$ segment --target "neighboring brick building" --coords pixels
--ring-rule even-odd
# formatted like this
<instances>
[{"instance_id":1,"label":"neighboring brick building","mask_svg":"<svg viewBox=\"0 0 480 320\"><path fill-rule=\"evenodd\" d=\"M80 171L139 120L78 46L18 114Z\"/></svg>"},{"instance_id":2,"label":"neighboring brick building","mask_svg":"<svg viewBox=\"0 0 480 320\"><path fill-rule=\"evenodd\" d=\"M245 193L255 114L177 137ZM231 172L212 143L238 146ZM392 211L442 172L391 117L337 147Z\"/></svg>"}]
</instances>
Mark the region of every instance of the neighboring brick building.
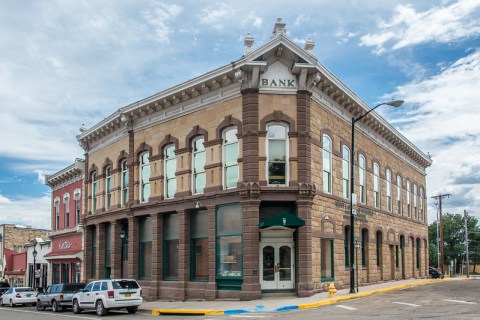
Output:
<instances>
[{"instance_id":1,"label":"neighboring brick building","mask_svg":"<svg viewBox=\"0 0 480 320\"><path fill-rule=\"evenodd\" d=\"M46 184L52 188L52 232L50 233L51 245L51 252L44 255L45 259L49 261L49 284L53 284L65 282L81 282L82 278L84 254L83 251L83 229L81 221L83 202L83 189L85 166L84 160L76 159L75 163L54 174L50 175L46 177Z\"/></svg>"},{"instance_id":2,"label":"neighboring brick building","mask_svg":"<svg viewBox=\"0 0 480 320\"><path fill-rule=\"evenodd\" d=\"M302 50L286 36L285 24L279 20L275 25L272 38L258 49L252 50L253 38L246 36L244 57L220 68L122 108L89 129L83 129L77 138L86 152L85 207L85 248L86 278L127 277L139 279L146 299L215 299L220 298L257 299L265 292L295 291L298 296L308 296L325 289L326 284L333 281L340 287L349 285L349 229L349 179L351 119L367 112L370 108L313 56L313 41L308 40ZM354 230L359 242L359 279L362 284L402 278L426 277L428 256L425 202L425 169L432 161L375 112L356 124L356 187L358 191L357 220Z\"/></svg>"},{"instance_id":3,"label":"neighboring brick building","mask_svg":"<svg viewBox=\"0 0 480 320\"><path fill-rule=\"evenodd\" d=\"M10 250L14 253L21 253L26 251L25 244L33 243L36 238L47 238L47 235L50 230L32 228L31 226L26 227L9 224L2 224L0 227L0 281L5 278L6 278L4 272L11 269L12 265L8 265L6 257L7 253L6 249ZM23 269L25 270L26 264Z\"/></svg>"}]
</instances>

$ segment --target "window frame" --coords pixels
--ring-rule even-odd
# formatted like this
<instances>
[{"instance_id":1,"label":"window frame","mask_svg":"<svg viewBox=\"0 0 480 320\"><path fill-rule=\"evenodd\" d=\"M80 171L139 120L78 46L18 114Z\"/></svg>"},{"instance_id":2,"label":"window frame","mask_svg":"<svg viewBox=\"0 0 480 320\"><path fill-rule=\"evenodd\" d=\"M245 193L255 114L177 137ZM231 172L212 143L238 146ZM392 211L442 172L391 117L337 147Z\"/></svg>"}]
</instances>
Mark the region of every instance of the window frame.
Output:
<instances>
[{"instance_id":1,"label":"window frame","mask_svg":"<svg viewBox=\"0 0 480 320\"><path fill-rule=\"evenodd\" d=\"M392 192L392 174L390 170L388 169L386 169L386 188L387 206L387 210L388 212L392 212L393 211Z\"/></svg>"},{"instance_id":2,"label":"window frame","mask_svg":"<svg viewBox=\"0 0 480 320\"><path fill-rule=\"evenodd\" d=\"M418 189L416 184L413 184L413 201L414 219L418 221L419 220L418 213L417 203Z\"/></svg>"},{"instance_id":3,"label":"window frame","mask_svg":"<svg viewBox=\"0 0 480 320\"><path fill-rule=\"evenodd\" d=\"M192 194L200 194L204 193L204 190L206 186L206 170L205 171L206 160L205 139L203 135L195 137L192 141L192 183ZM200 157L201 153L204 155L203 164L199 162L199 171L196 171L196 162ZM205 175L204 179L205 183L203 186L199 184L197 186L197 178L202 175ZM202 149L196 149L196 142L200 140L204 141L201 143Z\"/></svg>"},{"instance_id":4,"label":"window frame","mask_svg":"<svg viewBox=\"0 0 480 320\"><path fill-rule=\"evenodd\" d=\"M170 213L163 216L163 279L166 281L178 281L179 273L179 248L180 229L179 231L180 225L179 217L178 213ZM176 270L172 272L170 266L170 254L175 254L175 253L170 252L170 248L169 244L175 245L176 242L176 255L177 255L176 262L174 259ZM173 236L168 236L167 229L173 229L169 222L174 223L178 223L177 229L177 233L172 235Z\"/></svg>"},{"instance_id":5,"label":"window frame","mask_svg":"<svg viewBox=\"0 0 480 320\"><path fill-rule=\"evenodd\" d=\"M267 134L266 135L266 142L265 146L266 152L266 178L268 186L289 186L289 156L290 158L289 151L289 125L285 123L281 122L269 122L266 127ZM284 141L285 159L284 161L278 160L271 160L269 156L270 152L270 141ZM270 175L270 163L274 164L275 163L282 164L283 162L285 168L285 172L284 183L270 183L270 177L275 175ZM270 128L275 126L282 127L285 131L284 130L285 137L284 139L274 138L269 138L269 132Z\"/></svg>"},{"instance_id":6,"label":"window frame","mask_svg":"<svg viewBox=\"0 0 480 320\"><path fill-rule=\"evenodd\" d=\"M381 198L380 177L380 167L378 163L374 161L373 166L373 181L374 201L374 207L379 209L380 207L381 209Z\"/></svg>"},{"instance_id":7,"label":"window frame","mask_svg":"<svg viewBox=\"0 0 480 320\"><path fill-rule=\"evenodd\" d=\"M65 211L64 209L64 229L66 229L69 227L70 221L70 212L69 208L70 202L70 195L67 193L65 193L63 199Z\"/></svg>"},{"instance_id":8,"label":"window frame","mask_svg":"<svg viewBox=\"0 0 480 320\"><path fill-rule=\"evenodd\" d=\"M164 195L165 199L170 199L175 197L176 189L176 163L175 144L170 144L166 146L165 145L164 152L164 188ZM169 184L170 180L175 182L173 188L173 195L169 195L169 191L171 191L169 188ZM174 164L174 169L173 176L171 176L168 170L170 162ZM169 153L169 150L172 150L173 148L173 152Z\"/></svg>"},{"instance_id":9,"label":"window frame","mask_svg":"<svg viewBox=\"0 0 480 320\"><path fill-rule=\"evenodd\" d=\"M121 207L125 207L128 202L128 197L129 189L128 191L129 185L129 168L127 159L123 159L120 165L121 173L121 202Z\"/></svg>"},{"instance_id":10,"label":"window frame","mask_svg":"<svg viewBox=\"0 0 480 320\"><path fill-rule=\"evenodd\" d=\"M331 194L332 192L332 140L328 135L324 134L322 136L322 168L323 176L322 174L323 184L323 192L325 192ZM327 156L328 166L329 170L325 170L326 166L326 158ZM326 145L325 141L328 140L328 148L325 147ZM326 186L325 183L325 178L327 175L327 184ZM327 185L327 190L326 191L326 187Z\"/></svg>"},{"instance_id":11,"label":"window frame","mask_svg":"<svg viewBox=\"0 0 480 320\"><path fill-rule=\"evenodd\" d=\"M360 203L365 204L366 204L367 199L366 174L366 160L364 156L363 155L359 155L358 160L358 165L359 185L359 189L360 193L359 197L360 199Z\"/></svg>"},{"instance_id":12,"label":"window frame","mask_svg":"<svg viewBox=\"0 0 480 320\"><path fill-rule=\"evenodd\" d=\"M112 173L112 167L108 165L105 169L105 210L109 210L112 204L112 184L113 180Z\"/></svg>"},{"instance_id":13,"label":"window frame","mask_svg":"<svg viewBox=\"0 0 480 320\"><path fill-rule=\"evenodd\" d=\"M407 201L407 214L409 218L412 218L412 214L411 197L411 184L409 180L407 180L406 183Z\"/></svg>"},{"instance_id":14,"label":"window frame","mask_svg":"<svg viewBox=\"0 0 480 320\"><path fill-rule=\"evenodd\" d=\"M320 246L321 250L320 261L320 272L321 282L329 282L334 280L335 278L335 268L334 251L335 253L334 246L334 239L330 238L320 238ZM322 258L329 254L330 256L330 271L331 277L325 277L324 274L323 268L324 264ZM330 253L324 253L322 242L325 242L323 241L330 242Z\"/></svg>"},{"instance_id":15,"label":"window frame","mask_svg":"<svg viewBox=\"0 0 480 320\"><path fill-rule=\"evenodd\" d=\"M142 152L139 156L139 202L142 203L147 203L149 200L151 192L150 186L151 168L150 155L148 151L144 151L146 152ZM148 181L144 181L143 177L143 173L146 168L150 169L149 170ZM148 193L147 195L146 191L148 185ZM144 156L146 155L148 156L145 160ZM144 161L148 159L148 162Z\"/></svg>"},{"instance_id":16,"label":"window frame","mask_svg":"<svg viewBox=\"0 0 480 320\"><path fill-rule=\"evenodd\" d=\"M96 194L98 191L98 185L97 172L95 171L91 173L92 184L92 188L91 192L92 200L91 206L92 214L95 214L95 212L97 208L97 201Z\"/></svg>"},{"instance_id":17,"label":"window frame","mask_svg":"<svg viewBox=\"0 0 480 320\"><path fill-rule=\"evenodd\" d=\"M350 199L351 195L350 184L350 179L351 177L350 170L351 165L350 148L343 144L342 149L342 197L346 199Z\"/></svg>"},{"instance_id":18,"label":"window frame","mask_svg":"<svg viewBox=\"0 0 480 320\"><path fill-rule=\"evenodd\" d=\"M196 257L200 255L205 259L207 271L209 267L209 256L208 239L209 237L208 232L208 228L209 214L207 210L195 210L190 216L190 259L190 280L197 282L208 282L208 271L206 279L200 278L197 274L197 261ZM197 219L193 219L195 215L206 215L200 218L206 219L206 233L195 233L195 228ZM201 247L206 251L204 252L197 252L198 248L197 243L198 240L206 240L206 248Z\"/></svg>"},{"instance_id":19,"label":"window frame","mask_svg":"<svg viewBox=\"0 0 480 320\"><path fill-rule=\"evenodd\" d=\"M239 142L237 136L238 132L238 128L236 126L232 126L227 128L223 130L222 135L222 176L223 186L224 190L237 188L237 184L239 180L239 166L238 162L239 152ZM237 144L236 153L236 159L235 163L228 164L226 158L227 160L226 152L227 154L227 147ZM229 169L233 169L236 167L237 171L236 180L235 184L231 186L228 185L228 173ZM231 141L226 141L227 134L231 131L235 131L235 140Z\"/></svg>"},{"instance_id":20,"label":"window frame","mask_svg":"<svg viewBox=\"0 0 480 320\"><path fill-rule=\"evenodd\" d=\"M403 204L402 185L402 177L399 175L397 175L397 204L398 214L402 216L403 216Z\"/></svg>"}]
</instances>

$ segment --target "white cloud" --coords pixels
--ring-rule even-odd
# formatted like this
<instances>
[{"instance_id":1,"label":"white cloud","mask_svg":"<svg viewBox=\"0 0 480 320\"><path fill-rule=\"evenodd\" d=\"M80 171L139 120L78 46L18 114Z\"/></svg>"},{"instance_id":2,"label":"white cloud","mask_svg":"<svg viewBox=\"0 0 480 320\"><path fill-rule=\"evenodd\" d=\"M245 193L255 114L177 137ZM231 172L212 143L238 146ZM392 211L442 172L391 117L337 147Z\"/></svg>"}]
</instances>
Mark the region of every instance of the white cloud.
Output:
<instances>
[{"instance_id":1,"label":"white cloud","mask_svg":"<svg viewBox=\"0 0 480 320\"><path fill-rule=\"evenodd\" d=\"M251 11L250 11L247 16L242 22L242 26L247 27L247 28L251 26L252 26L258 29L262 27L263 23L263 22L262 18L256 15L255 12Z\"/></svg>"},{"instance_id":2,"label":"white cloud","mask_svg":"<svg viewBox=\"0 0 480 320\"><path fill-rule=\"evenodd\" d=\"M174 4L172 5L168 5L161 3L156 3L153 10L148 9L143 11L143 14L148 23L154 26L157 40L163 43L170 43L170 35L173 29L170 25L177 16L183 11L182 7Z\"/></svg>"},{"instance_id":3,"label":"white cloud","mask_svg":"<svg viewBox=\"0 0 480 320\"><path fill-rule=\"evenodd\" d=\"M311 17L300 14L295 20L293 24L294 24L295 27L300 27L304 24L309 22Z\"/></svg>"},{"instance_id":4,"label":"white cloud","mask_svg":"<svg viewBox=\"0 0 480 320\"><path fill-rule=\"evenodd\" d=\"M480 181L471 180L467 190L465 186L465 172L474 172L480 162L480 92L480 48L447 67L440 73L426 80L412 83L398 87L396 91L387 96L403 99L407 102L407 108L397 110L404 113L400 116L396 115L390 122L400 127L402 133L421 149L430 153L433 159L433 166L429 168L427 177L430 194L449 193L464 200L462 206L469 206L478 214L480 210L480 198L474 195L480 194ZM457 207L452 209L462 213L464 208ZM436 211L430 210L431 215Z\"/></svg>"},{"instance_id":5,"label":"white cloud","mask_svg":"<svg viewBox=\"0 0 480 320\"><path fill-rule=\"evenodd\" d=\"M35 198L24 198L13 200L0 195L0 211L3 215L0 215L0 224L14 224L28 226L45 229L51 229L51 211L50 213L51 200L50 195L44 195L43 197Z\"/></svg>"},{"instance_id":6,"label":"white cloud","mask_svg":"<svg viewBox=\"0 0 480 320\"><path fill-rule=\"evenodd\" d=\"M476 36L480 34L480 0L460 0L447 6L435 7L423 12L417 12L412 5L398 5L395 9L395 15L388 21L379 21L378 26L381 30L379 33L369 33L361 38L361 45L375 47L374 53L381 54L388 50L395 50L409 46L416 45L428 42L449 43L461 40L465 38Z\"/></svg>"},{"instance_id":7,"label":"white cloud","mask_svg":"<svg viewBox=\"0 0 480 320\"><path fill-rule=\"evenodd\" d=\"M228 23L231 18L235 16L235 10L224 3L221 3L214 6L210 6L205 8L201 10L199 17L199 23L206 25L210 25L214 28L218 30L223 29L224 24Z\"/></svg>"}]
</instances>

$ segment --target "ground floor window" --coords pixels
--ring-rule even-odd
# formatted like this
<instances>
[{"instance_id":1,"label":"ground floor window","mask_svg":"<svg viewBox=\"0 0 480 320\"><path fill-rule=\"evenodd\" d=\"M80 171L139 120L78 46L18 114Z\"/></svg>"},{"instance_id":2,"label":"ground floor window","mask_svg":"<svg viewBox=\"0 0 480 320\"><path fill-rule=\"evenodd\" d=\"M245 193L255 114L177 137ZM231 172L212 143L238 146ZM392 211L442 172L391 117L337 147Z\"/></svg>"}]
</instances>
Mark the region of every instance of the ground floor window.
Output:
<instances>
[{"instance_id":1,"label":"ground floor window","mask_svg":"<svg viewBox=\"0 0 480 320\"><path fill-rule=\"evenodd\" d=\"M321 271L321 278L322 282L325 281L332 281L334 278L334 239L321 239L321 255L320 259Z\"/></svg>"},{"instance_id":2,"label":"ground floor window","mask_svg":"<svg viewBox=\"0 0 480 320\"><path fill-rule=\"evenodd\" d=\"M56 284L60 283L60 265L55 263L53 263L52 266L52 284Z\"/></svg>"},{"instance_id":3,"label":"ground floor window","mask_svg":"<svg viewBox=\"0 0 480 320\"><path fill-rule=\"evenodd\" d=\"M179 253L179 218L178 214L168 214L164 216L164 280L178 280Z\"/></svg>"},{"instance_id":4,"label":"ground floor window","mask_svg":"<svg viewBox=\"0 0 480 320\"><path fill-rule=\"evenodd\" d=\"M67 263L62 263L61 266L61 281L62 283L66 283L70 282L69 279L69 264Z\"/></svg>"},{"instance_id":5,"label":"ground floor window","mask_svg":"<svg viewBox=\"0 0 480 320\"><path fill-rule=\"evenodd\" d=\"M191 238L191 280L196 281L208 281L208 264L209 260L208 243L208 210L200 210L192 213L190 222Z\"/></svg>"},{"instance_id":6,"label":"ground floor window","mask_svg":"<svg viewBox=\"0 0 480 320\"><path fill-rule=\"evenodd\" d=\"M150 216L141 218L139 226L139 265L138 267L139 279L151 279L152 269L152 220Z\"/></svg>"},{"instance_id":7,"label":"ground floor window","mask_svg":"<svg viewBox=\"0 0 480 320\"><path fill-rule=\"evenodd\" d=\"M217 259L217 276L222 277L241 277L242 275L243 256L242 239L242 213L241 206L236 204L237 205L228 205L222 206L217 209L216 219L217 231L216 251Z\"/></svg>"}]
</instances>

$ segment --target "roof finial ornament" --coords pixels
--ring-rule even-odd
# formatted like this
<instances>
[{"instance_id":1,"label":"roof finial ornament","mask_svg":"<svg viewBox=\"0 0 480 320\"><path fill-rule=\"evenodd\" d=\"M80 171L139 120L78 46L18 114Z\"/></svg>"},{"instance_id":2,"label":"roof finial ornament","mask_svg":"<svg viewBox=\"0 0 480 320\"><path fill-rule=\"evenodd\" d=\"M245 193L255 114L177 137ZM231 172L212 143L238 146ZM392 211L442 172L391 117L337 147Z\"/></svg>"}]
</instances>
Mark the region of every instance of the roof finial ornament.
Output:
<instances>
[{"instance_id":1,"label":"roof finial ornament","mask_svg":"<svg viewBox=\"0 0 480 320\"><path fill-rule=\"evenodd\" d=\"M315 44L313 40L309 37L306 41L304 46L304 50L309 54L313 56L314 55L313 50L313 49L315 46Z\"/></svg>"},{"instance_id":2,"label":"roof finial ornament","mask_svg":"<svg viewBox=\"0 0 480 320\"><path fill-rule=\"evenodd\" d=\"M244 54L245 56L249 54L249 53L253 51L252 48L254 41L254 40L253 36L249 33L247 33L247 34L244 41Z\"/></svg>"},{"instance_id":3,"label":"roof finial ornament","mask_svg":"<svg viewBox=\"0 0 480 320\"><path fill-rule=\"evenodd\" d=\"M286 22L285 24L282 20L282 18L277 18L277 22L275 23L273 31L272 38L283 34L286 35L286 28L285 30Z\"/></svg>"}]
</instances>

